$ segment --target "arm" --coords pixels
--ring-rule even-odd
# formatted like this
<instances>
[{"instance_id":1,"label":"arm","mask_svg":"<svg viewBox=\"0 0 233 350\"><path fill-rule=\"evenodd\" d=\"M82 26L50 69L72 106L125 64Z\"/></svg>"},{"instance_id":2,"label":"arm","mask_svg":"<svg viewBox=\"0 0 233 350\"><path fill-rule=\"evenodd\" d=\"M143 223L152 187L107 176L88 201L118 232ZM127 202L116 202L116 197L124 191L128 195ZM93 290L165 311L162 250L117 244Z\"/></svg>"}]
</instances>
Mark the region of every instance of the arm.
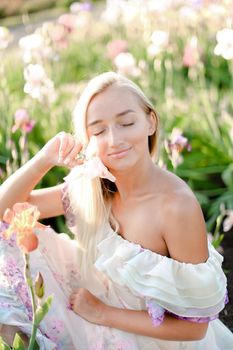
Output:
<instances>
[{"instance_id":1,"label":"arm","mask_svg":"<svg viewBox=\"0 0 233 350\"><path fill-rule=\"evenodd\" d=\"M81 149L81 145L75 142L71 135L63 133L60 133L50 140L36 155L13 174L0 186L0 217L2 217L6 209L12 207L17 202L24 202L26 201L38 207L38 209L41 213L41 218L55 216L63 214L63 209L61 201L60 186L56 186L51 188L40 190L33 190L34 188L45 174L56 165L59 165L71 167L78 164L81 161L74 161L74 158Z\"/></svg>"},{"instance_id":2,"label":"arm","mask_svg":"<svg viewBox=\"0 0 233 350\"><path fill-rule=\"evenodd\" d=\"M31 197L31 192L45 174L52 168L52 164L50 164L43 156L40 151L30 160L13 174L1 185L0 192L0 216L2 217L4 212L6 208L10 208L17 202L24 202L26 201L32 204L37 205L36 196L36 192L35 190ZM38 209L41 210L40 206L38 204ZM34 198L34 200L30 200Z\"/></svg>"},{"instance_id":3,"label":"arm","mask_svg":"<svg viewBox=\"0 0 233 350\"><path fill-rule=\"evenodd\" d=\"M200 324L183 320L177 319L169 315L166 315L162 324L156 327L153 326L151 319L147 312L148 311L141 311L121 309L105 305L103 315L103 319L101 324L105 326L120 329L127 332L133 333L165 340L182 341L200 340L204 337L208 327L208 323L200 323Z\"/></svg>"},{"instance_id":4,"label":"arm","mask_svg":"<svg viewBox=\"0 0 233 350\"><path fill-rule=\"evenodd\" d=\"M193 341L202 339L205 335L208 327L208 323L197 323L176 318L171 315L166 314L162 323L158 326L153 326L152 321L147 311L123 309L111 306L104 303L86 289L84 288L78 288L70 295L70 301L71 309L83 318L92 323L108 327L119 329L127 332L164 340L183 341Z\"/></svg>"}]
</instances>

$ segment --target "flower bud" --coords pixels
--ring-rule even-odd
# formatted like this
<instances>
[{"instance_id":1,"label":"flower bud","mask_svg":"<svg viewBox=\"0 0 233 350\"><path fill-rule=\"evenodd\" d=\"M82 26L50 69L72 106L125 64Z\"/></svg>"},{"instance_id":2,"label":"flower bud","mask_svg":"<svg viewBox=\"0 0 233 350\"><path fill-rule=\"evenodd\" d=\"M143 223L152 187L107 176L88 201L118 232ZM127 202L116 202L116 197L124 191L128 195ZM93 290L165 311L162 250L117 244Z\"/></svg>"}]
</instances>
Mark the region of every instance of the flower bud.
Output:
<instances>
[{"instance_id":1,"label":"flower bud","mask_svg":"<svg viewBox=\"0 0 233 350\"><path fill-rule=\"evenodd\" d=\"M43 298L44 294L44 281L42 276L40 272L37 275L35 282L35 292L37 297L39 298Z\"/></svg>"}]
</instances>

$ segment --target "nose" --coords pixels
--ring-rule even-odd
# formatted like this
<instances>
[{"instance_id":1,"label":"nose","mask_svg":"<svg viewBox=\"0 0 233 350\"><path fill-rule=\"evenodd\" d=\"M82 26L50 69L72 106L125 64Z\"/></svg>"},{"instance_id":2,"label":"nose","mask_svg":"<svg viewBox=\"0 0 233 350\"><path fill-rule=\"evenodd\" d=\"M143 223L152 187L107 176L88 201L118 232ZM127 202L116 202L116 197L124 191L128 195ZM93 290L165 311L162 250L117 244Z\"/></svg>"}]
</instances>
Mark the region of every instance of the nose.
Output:
<instances>
[{"instance_id":1,"label":"nose","mask_svg":"<svg viewBox=\"0 0 233 350\"><path fill-rule=\"evenodd\" d=\"M118 131L116 127L112 126L113 127L109 127L108 138L109 147L110 146L118 146L121 141L120 135L120 131L119 130Z\"/></svg>"}]
</instances>

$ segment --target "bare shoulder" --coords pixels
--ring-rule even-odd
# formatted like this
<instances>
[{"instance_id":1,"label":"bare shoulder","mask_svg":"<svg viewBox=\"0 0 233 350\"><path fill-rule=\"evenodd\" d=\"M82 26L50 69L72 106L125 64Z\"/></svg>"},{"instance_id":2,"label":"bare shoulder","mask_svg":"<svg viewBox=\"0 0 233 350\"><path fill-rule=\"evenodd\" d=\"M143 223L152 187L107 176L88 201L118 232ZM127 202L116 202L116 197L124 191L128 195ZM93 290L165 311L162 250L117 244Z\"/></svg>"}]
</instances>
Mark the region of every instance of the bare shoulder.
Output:
<instances>
[{"instance_id":1,"label":"bare shoulder","mask_svg":"<svg viewBox=\"0 0 233 350\"><path fill-rule=\"evenodd\" d=\"M170 257L182 262L195 263L205 262L208 257L208 249L205 222L201 208L193 192L184 181L175 175L167 171L162 171L161 176L161 188L163 189L161 194L163 223L163 237L166 243Z\"/></svg>"}]
</instances>

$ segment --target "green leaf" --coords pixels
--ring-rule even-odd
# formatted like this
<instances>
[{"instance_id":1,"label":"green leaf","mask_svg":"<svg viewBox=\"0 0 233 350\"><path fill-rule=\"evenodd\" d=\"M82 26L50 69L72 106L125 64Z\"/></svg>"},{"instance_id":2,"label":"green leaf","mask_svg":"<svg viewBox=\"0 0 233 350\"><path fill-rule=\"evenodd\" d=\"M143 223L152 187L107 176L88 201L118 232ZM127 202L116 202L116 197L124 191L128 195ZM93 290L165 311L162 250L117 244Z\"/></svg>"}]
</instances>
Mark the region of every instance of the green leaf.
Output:
<instances>
[{"instance_id":1,"label":"green leaf","mask_svg":"<svg viewBox=\"0 0 233 350\"><path fill-rule=\"evenodd\" d=\"M0 163L2 164L6 164L6 162L8 158L5 156L1 156L0 154Z\"/></svg>"},{"instance_id":2,"label":"green leaf","mask_svg":"<svg viewBox=\"0 0 233 350\"><path fill-rule=\"evenodd\" d=\"M51 306L52 301L53 299L53 295L50 295L46 300L43 305L36 310L35 317L35 325L37 325L38 326L39 324L43 319L48 312Z\"/></svg>"},{"instance_id":3,"label":"green leaf","mask_svg":"<svg viewBox=\"0 0 233 350\"><path fill-rule=\"evenodd\" d=\"M230 188L233 188L233 164L230 164L223 172L221 176L223 181L224 181L225 185Z\"/></svg>"},{"instance_id":4,"label":"green leaf","mask_svg":"<svg viewBox=\"0 0 233 350\"><path fill-rule=\"evenodd\" d=\"M40 348L37 342L35 340L34 350L40 350Z\"/></svg>"},{"instance_id":5,"label":"green leaf","mask_svg":"<svg viewBox=\"0 0 233 350\"><path fill-rule=\"evenodd\" d=\"M206 195L201 193L202 192L194 191L195 195L197 198L197 199L201 205L208 205L209 203L208 195L207 197Z\"/></svg>"},{"instance_id":6,"label":"green leaf","mask_svg":"<svg viewBox=\"0 0 233 350\"><path fill-rule=\"evenodd\" d=\"M0 350L11 350L11 348L8 344L7 346L7 342L6 344L2 338L1 336L0 339Z\"/></svg>"},{"instance_id":7,"label":"green leaf","mask_svg":"<svg viewBox=\"0 0 233 350\"><path fill-rule=\"evenodd\" d=\"M213 240L212 245L213 245L215 249L219 247L220 246L222 241L224 237L224 234L221 234L220 236Z\"/></svg>"},{"instance_id":8,"label":"green leaf","mask_svg":"<svg viewBox=\"0 0 233 350\"><path fill-rule=\"evenodd\" d=\"M13 350L26 350L26 349L22 340L20 336L16 333L16 334L14 338L13 346Z\"/></svg>"}]
</instances>

